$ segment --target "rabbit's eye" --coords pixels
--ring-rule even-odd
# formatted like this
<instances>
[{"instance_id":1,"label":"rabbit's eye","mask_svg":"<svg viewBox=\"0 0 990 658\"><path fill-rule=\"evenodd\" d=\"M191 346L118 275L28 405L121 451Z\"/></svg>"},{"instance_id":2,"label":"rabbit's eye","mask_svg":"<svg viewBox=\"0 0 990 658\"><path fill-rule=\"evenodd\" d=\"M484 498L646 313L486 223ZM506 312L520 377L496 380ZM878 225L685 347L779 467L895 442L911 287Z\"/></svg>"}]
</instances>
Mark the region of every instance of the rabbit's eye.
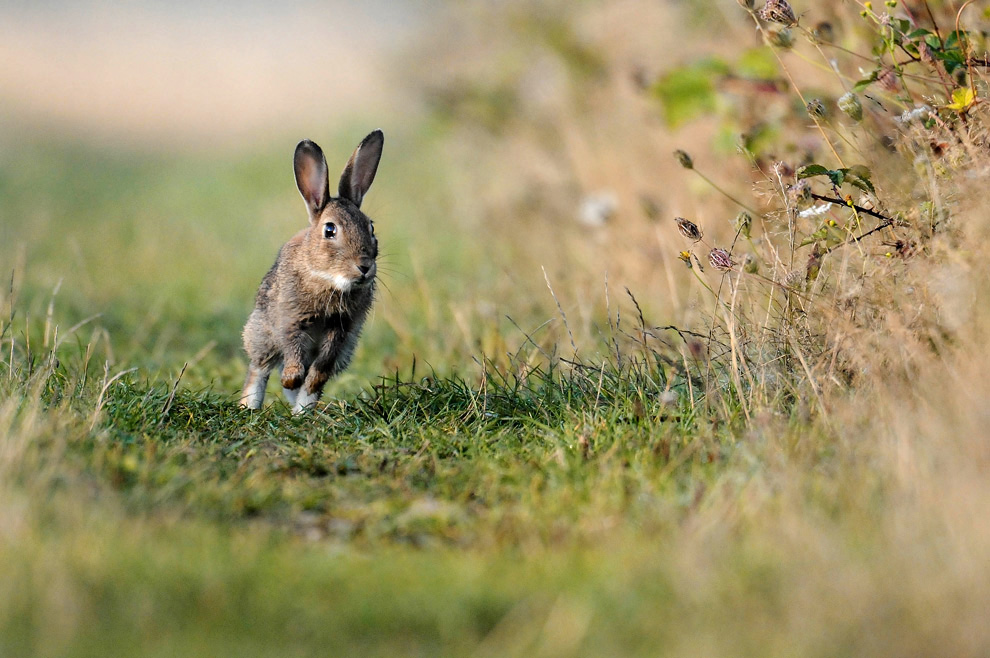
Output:
<instances>
[{"instance_id":1,"label":"rabbit's eye","mask_svg":"<svg viewBox=\"0 0 990 658\"><path fill-rule=\"evenodd\" d=\"M374 236L375 236L374 222L369 222L371 235Z\"/></svg>"},{"instance_id":2,"label":"rabbit's eye","mask_svg":"<svg viewBox=\"0 0 990 658\"><path fill-rule=\"evenodd\" d=\"M324 228L324 237L327 239L331 239L335 237L337 233L337 226L333 223L327 223Z\"/></svg>"}]
</instances>

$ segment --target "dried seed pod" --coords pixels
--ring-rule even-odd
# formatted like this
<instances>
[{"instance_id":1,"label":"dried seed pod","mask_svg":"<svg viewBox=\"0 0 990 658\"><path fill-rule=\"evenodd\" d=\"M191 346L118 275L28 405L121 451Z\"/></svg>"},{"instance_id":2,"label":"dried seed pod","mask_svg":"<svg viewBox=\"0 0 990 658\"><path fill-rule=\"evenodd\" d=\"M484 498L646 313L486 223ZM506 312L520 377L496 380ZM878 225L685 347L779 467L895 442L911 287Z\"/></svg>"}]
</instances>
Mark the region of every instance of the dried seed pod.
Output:
<instances>
[{"instance_id":1,"label":"dried seed pod","mask_svg":"<svg viewBox=\"0 0 990 658\"><path fill-rule=\"evenodd\" d=\"M703 236L702 232L696 224L682 217L675 217L678 229L681 234L691 240L696 242L701 240Z\"/></svg>"},{"instance_id":2,"label":"dried seed pod","mask_svg":"<svg viewBox=\"0 0 990 658\"><path fill-rule=\"evenodd\" d=\"M896 74L892 69L886 68L877 76L877 82L879 86L890 93L897 93L900 89L900 82Z\"/></svg>"},{"instance_id":3,"label":"dried seed pod","mask_svg":"<svg viewBox=\"0 0 990 658\"><path fill-rule=\"evenodd\" d=\"M837 104L840 110L855 121L860 122L863 117L863 107L857 95L852 92L848 92L838 99Z\"/></svg>"},{"instance_id":4,"label":"dried seed pod","mask_svg":"<svg viewBox=\"0 0 990 658\"><path fill-rule=\"evenodd\" d=\"M806 103L806 109L810 117L814 119L824 119L826 115L826 108L823 102L819 98L815 98Z\"/></svg>"},{"instance_id":5,"label":"dried seed pod","mask_svg":"<svg viewBox=\"0 0 990 658\"><path fill-rule=\"evenodd\" d=\"M787 0L768 0L759 13L760 18L768 22L778 23L788 27L796 24L797 22L794 12Z\"/></svg>"},{"instance_id":6,"label":"dried seed pod","mask_svg":"<svg viewBox=\"0 0 990 658\"><path fill-rule=\"evenodd\" d=\"M730 253L724 249L718 248L713 248L709 254L709 263L716 269L723 271L731 270L734 265Z\"/></svg>"},{"instance_id":7,"label":"dried seed pod","mask_svg":"<svg viewBox=\"0 0 990 658\"><path fill-rule=\"evenodd\" d=\"M821 259L822 253L818 245L816 244L806 264L805 276L805 280L810 283L816 280L819 274L821 265Z\"/></svg>"},{"instance_id":8,"label":"dried seed pod","mask_svg":"<svg viewBox=\"0 0 990 658\"><path fill-rule=\"evenodd\" d=\"M674 156L682 166L686 169L694 169L693 161L690 155L686 152L679 149L674 151Z\"/></svg>"}]
</instances>

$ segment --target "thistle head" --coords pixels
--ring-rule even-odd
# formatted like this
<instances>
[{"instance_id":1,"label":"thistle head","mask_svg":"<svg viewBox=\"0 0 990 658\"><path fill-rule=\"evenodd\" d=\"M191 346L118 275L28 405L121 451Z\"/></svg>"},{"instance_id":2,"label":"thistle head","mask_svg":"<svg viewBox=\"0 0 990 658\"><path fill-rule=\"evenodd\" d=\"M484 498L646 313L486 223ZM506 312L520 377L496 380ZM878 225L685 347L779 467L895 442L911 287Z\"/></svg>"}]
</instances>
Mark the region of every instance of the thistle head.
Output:
<instances>
[{"instance_id":1,"label":"thistle head","mask_svg":"<svg viewBox=\"0 0 990 658\"><path fill-rule=\"evenodd\" d=\"M682 217L674 217L679 231L683 236L693 241L697 242L701 240L703 236L702 232L696 224Z\"/></svg>"},{"instance_id":2,"label":"thistle head","mask_svg":"<svg viewBox=\"0 0 990 658\"><path fill-rule=\"evenodd\" d=\"M709 254L709 261L713 268L722 271L727 271L732 269L734 265L730 253L724 249L720 248L713 248Z\"/></svg>"},{"instance_id":3,"label":"thistle head","mask_svg":"<svg viewBox=\"0 0 990 658\"><path fill-rule=\"evenodd\" d=\"M795 25L797 20L793 10L787 0L768 0L764 6L759 12L760 18L767 22L778 23L787 27Z\"/></svg>"}]
</instances>

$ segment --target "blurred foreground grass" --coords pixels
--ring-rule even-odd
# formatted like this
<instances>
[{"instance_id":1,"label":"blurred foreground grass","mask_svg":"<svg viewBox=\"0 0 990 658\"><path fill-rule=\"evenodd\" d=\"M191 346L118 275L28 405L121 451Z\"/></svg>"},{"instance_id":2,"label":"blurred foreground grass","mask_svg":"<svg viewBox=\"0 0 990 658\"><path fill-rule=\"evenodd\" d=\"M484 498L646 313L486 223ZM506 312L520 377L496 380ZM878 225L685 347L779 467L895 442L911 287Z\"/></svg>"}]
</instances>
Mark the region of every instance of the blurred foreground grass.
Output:
<instances>
[{"instance_id":1,"label":"blurred foreground grass","mask_svg":"<svg viewBox=\"0 0 990 658\"><path fill-rule=\"evenodd\" d=\"M70 348L58 358L18 364L0 380L2 449L0 635L5 655L218 655L653 655L657 653L763 655L765 651L834 656L837 645L859 654L966 649L972 639L939 626L905 634L937 606L952 606L954 616L977 614L966 574L949 568L948 545L902 496L889 476L855 448L836 458L835 440L796 419L765 419L755 425L716 426L684 405L656 405L667 383L645 364L571 372L547 371L471 384L450 377L387 381L351 400L333 402L314 417L289 417L278 404L251 414L217 394L143 383L132 374L111 382L96 368L85 369Z\"/></svg>"}]
</instances>

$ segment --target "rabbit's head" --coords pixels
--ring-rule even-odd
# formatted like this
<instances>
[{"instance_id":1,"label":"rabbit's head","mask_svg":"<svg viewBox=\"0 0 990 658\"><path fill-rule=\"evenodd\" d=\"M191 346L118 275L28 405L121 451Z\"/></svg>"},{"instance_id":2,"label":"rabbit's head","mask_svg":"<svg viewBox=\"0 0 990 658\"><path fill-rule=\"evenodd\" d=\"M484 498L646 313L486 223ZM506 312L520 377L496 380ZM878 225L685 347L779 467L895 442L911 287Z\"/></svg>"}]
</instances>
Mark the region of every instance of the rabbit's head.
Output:
<instances>
[{"instance_id":1,"label":"rabbit's head","mask_svg":"<svg viewBox=\"0 0 990 658\"><path fill-rule=\"evenodd\" d=\"M375 177L382 152L384 138L382 132L376 130L367 136L356 149L345 167L339 182L337 198L330 195L327 163L321 148L312 141L304 140L297 145L294 158L294 167L297 186L306 203L309 214L310 226L303 239L300 250L300 259L296 264L305 276L324 281L339 292L347 292L354 288L370 286L375 280L378 243L371 220L360 210L361 203Z\"/></svg>"}]
</instances>

